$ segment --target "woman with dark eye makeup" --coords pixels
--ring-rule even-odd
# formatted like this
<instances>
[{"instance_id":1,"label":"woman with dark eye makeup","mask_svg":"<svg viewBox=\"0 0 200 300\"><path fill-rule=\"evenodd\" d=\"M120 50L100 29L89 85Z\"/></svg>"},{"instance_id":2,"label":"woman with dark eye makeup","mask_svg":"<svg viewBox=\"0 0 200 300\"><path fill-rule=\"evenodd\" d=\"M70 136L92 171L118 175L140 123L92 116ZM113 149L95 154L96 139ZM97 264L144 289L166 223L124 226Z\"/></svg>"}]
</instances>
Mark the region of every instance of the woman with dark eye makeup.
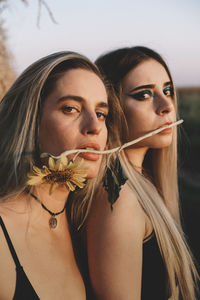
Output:
<instances>
[{"instance_id":1,"label":"woman with dark eye makeup","mask_svg":"<svg viewBox=\"0 0 200 300\"><path fill-rule=\"evenodd\" d=\"M132 90L130 94L127 94L127 96L131 97L136 100L140 101L145 100L152 98L153 98L154 100L155 96L152 92L153 86L151 85L143 85L145 86L140 86ZM174 92L173 91L173 87L171 86L171 82L168 82L165 84L167 87L163 89L163 94L167 96L173 96ZM141 90L141 91L134 93L132 93L139 90ZM168 85L170 86L167 86Z\"/></svg>"},{"instance_id":2,"label":"woman with dark eye makeup","mask_svg":"<svg viewBox=\"0 0 200 300\"><path fill-rule=\"evenodd\" d=\"M174 127L165 129L156 135L143 140L121 152L120 157L120 163L128 179L121 189L119 197L111 210L108 200L111 193L108 181L107 192L101 187L92 205L86 228L87 251L90 277L94 293L97 300L176 300L180 299L189 300L196 300L196 284L198 276L193 261L192 256L184 238L180 223L177 178L177 129ZM176 96L172 78L166 63L158 53L146 47L133 47L113 51L98 58L96 62L106 80L111 82L119 98L121 106L125 114L128 128L128 135L123 135L123 143L137 138L144 135L153 130L172 123L176 120L177 111Z\"/></svg>"}]
</instances>

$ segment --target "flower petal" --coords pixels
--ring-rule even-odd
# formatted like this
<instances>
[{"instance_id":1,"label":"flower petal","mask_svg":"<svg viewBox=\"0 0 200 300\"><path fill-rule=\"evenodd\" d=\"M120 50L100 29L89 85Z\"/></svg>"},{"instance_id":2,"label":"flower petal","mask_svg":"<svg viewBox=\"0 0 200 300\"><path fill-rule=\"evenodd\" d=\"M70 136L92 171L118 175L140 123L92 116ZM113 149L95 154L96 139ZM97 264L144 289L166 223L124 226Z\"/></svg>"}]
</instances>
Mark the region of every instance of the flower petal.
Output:
<instances>
[{"instance_id":1,"label":"flower petal","mask_svg":"<svg viewBox=\"0 0 200 300\"><path fill-rule=\"evenodd\" d=\"M60 160L63 165L66 166L68 165L68 161L67 157L63 154L62 153Z\"/></svg>"},{"instance_id":2,"label":"flower petal","mask_svg":"<svg viewBox=\"0 0 200 300\"><path fill-rule=\"evenodd\" d=\"M73 185L72 184L70 181L67 181L65 184L68 189L68 190L73 191L75 190L75 186Z\"/></svg>"},{"instance_id":3,"label":"flower petal","mask_svg":"<svg viewBox=\"0 0 200 300\"><path fill-rule=\"evenodd\" d=\"M28 182L27 180L27 185L33 185L31 186L35 185L38 185L42 183L43 183L42 178L41 178L37 176L30 176Z\"/></svg>"},{"instance_id":4,"label":"flower petal","mask_svg":"<svg viewBox=\"0 0 200 300\"><path fill-rule=\"evenodd\" d=\"M64 186L64 184L69 191L74 191L76 187L83 188L85 184L87 173L88 167L81 166L85 160L77 161L79 162L68 161L67 157L63 153L60 158L56 161L51 157L49 157L49 168L44 165L41 169L33 165L33 169L32 173L28 174L28 178L27 185L36 185L45 183L50 184L49 194L52 194L57 187Z\"/></svg>"},{"instance_id":5,"label":"flower petal","mask_svg":"<svg viewBox=\"0 0 200 300\"><path fill-rule=\"evenodd\" d=\"M63 171L64 169L64 168L61 162L61 159L59 159L56 161L55 170L58 171Z\"/></svg>"},{"instance_id":6,"label":"flower petal","mask_svg":"<svg viewBox=\"0 0 200 300\"><path fill-rule=\"evenodd\" d=\"M55 162L53 158L51 157L49 157L49 162L48 160L49 168L49 169L54 170L55 170Z\"/></svg>"}]
</instances>

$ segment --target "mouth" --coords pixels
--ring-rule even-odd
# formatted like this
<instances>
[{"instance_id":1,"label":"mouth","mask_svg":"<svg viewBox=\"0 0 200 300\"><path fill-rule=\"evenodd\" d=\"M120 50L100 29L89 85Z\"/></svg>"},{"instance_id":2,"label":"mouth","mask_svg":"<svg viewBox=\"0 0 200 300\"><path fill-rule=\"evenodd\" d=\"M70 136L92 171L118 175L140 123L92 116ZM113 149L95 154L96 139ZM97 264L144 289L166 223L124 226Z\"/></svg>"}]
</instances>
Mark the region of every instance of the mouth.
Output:
<instances>
[{"instance_id":1,"label":"mouth","mask_svg":"<svg viewBox=\"0 0 200 300\"><path fill-rule=\"evenodd\" d=\"M100 156L99 154L87 152L83 152L78 155L86 160L95 161L99 160ZM95 150L99 151L100 149L100 145L96 143L91 142L89 143L80 145L78 148L78 149Z\"/></svg>"},{"instance_id":2,"label":"mouth","mask_svg":"<svg viewBox=\"0 0 200 300\"><path fill-rule=\"evenodd\" d=\"M159 134L164 134L162 135L167 134L171 134L172 132L172 128L167 128L163 129L160 133L159 131ZM166 124L162 124L162 125L157 128L160 128L167 126L165 125L170 125L174 122L171 121L169 122L164 123Z\"/></svg>"}]
</instances>

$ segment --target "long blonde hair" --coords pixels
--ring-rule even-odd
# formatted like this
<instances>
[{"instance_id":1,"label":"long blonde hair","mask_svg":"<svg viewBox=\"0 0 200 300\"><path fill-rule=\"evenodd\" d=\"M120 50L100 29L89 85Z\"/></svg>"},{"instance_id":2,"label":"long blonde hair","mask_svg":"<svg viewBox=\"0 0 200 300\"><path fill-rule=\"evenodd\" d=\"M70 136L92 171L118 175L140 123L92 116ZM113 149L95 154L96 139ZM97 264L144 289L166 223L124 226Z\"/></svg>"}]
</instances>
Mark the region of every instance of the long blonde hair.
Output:
<instances>
[{"instance_id":1,"label":"long blonde hair","mask_svg":"<svg viewBox=\"0 0 200 300\"><path fill-rule=\"evenodd\" d=\"M54 88L56 80L60 78L65 72L71 69L76 69L81 68L93 72L104 82L104 81L97 67L85 57L73 52L58 52L40 59L27 68L18 78L0 102L0 193L1 201L5 200L17 194L23 193L27 188L27 173L31 170L33 165L41 165L40 155L38 147L38 136L43 104L46 98ZM115 135L118 137L117 122L120 124L121 109L114 92L111 86L105 85L108 94L109 115L106 122L108 130L108 138L107 145L112 145ZM85 198L79 197L79 201L73 206L71 214L76 220L77 226L80 225L88 211L88 202ZM99 178L89 181L86 185L83 195L91 193L102 175L100 174ZM114 110L118 113L117 121L114 115Z\"/></svg>"},{"instance_id":2,"label":"long blonde hair","mask_svg":"<svg viewBox=\"0 0 200 300\"><path fill-rule=\"evenodd\" d=\"M151 221L166 268L168 275L168 282L169 294L174 300L178 300L177 290L176 285L178 284L183 300L195 300L195 286L198 276L193 261L192 256L184 238L184 235L180 225L180 218L178 194L177 173L177 129L173 130L173 140L171 146L161 149L150 149L147 153L143 165L144 168L151 178L152 183L134 169L124 152L121 156L121 163L128 177L128 182L134 194L136 193L139 203ZM149 59L153 59L159 62L165 69L170 79L173 83L171 75L166 64L160 55L151 49L144 47L133 47L120 49L101 56L96 62L100 70L107 80L111 82L119 98L123 109L123 104L121 98L122 89L121 82L125 75L141 63ZM174 95L174 104L177 111L176 95Z\"/></svg>"}]
</instances>

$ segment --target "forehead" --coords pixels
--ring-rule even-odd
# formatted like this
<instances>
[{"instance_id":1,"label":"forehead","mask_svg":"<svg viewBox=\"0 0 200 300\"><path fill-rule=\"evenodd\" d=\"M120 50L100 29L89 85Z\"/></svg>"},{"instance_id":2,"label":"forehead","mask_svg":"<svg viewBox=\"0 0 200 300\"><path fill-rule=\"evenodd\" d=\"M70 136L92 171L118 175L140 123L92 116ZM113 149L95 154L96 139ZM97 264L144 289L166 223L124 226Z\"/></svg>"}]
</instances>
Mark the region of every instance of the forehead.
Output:
<instances>
[{"instance_id":1,"label":"forehead","mask_svg":"<svg viewBox=\"0 0 200 300\"><path fill-rule=\"evenodd\" d=\"M156 84L162 84L166 82L170 81L169 75L167 73L163 65L162 65L157 61L154 59L148 59L148 60L141 63L130 71L124 78L122 81L122 85L127 86L133 86L133 87L141 85Z\"/></svg>"},{"instance_id":2,"label":"forehead","mask_svg":"<svg viewBox=\"0 0 200 300\"><path fill-rule=\"evenodd\" d=\"M106 97L107 99L107 94L106 89L103 82L102 81L94 72L88 70L82 69L72 69L63 73L56 82L54 86L53 93L59 94L63 96L66 94L70 94L82 97L85 99L90 99L91 97L95 97L98 101L104 100L104 102Z\"/></svg>"}]
</instances>

